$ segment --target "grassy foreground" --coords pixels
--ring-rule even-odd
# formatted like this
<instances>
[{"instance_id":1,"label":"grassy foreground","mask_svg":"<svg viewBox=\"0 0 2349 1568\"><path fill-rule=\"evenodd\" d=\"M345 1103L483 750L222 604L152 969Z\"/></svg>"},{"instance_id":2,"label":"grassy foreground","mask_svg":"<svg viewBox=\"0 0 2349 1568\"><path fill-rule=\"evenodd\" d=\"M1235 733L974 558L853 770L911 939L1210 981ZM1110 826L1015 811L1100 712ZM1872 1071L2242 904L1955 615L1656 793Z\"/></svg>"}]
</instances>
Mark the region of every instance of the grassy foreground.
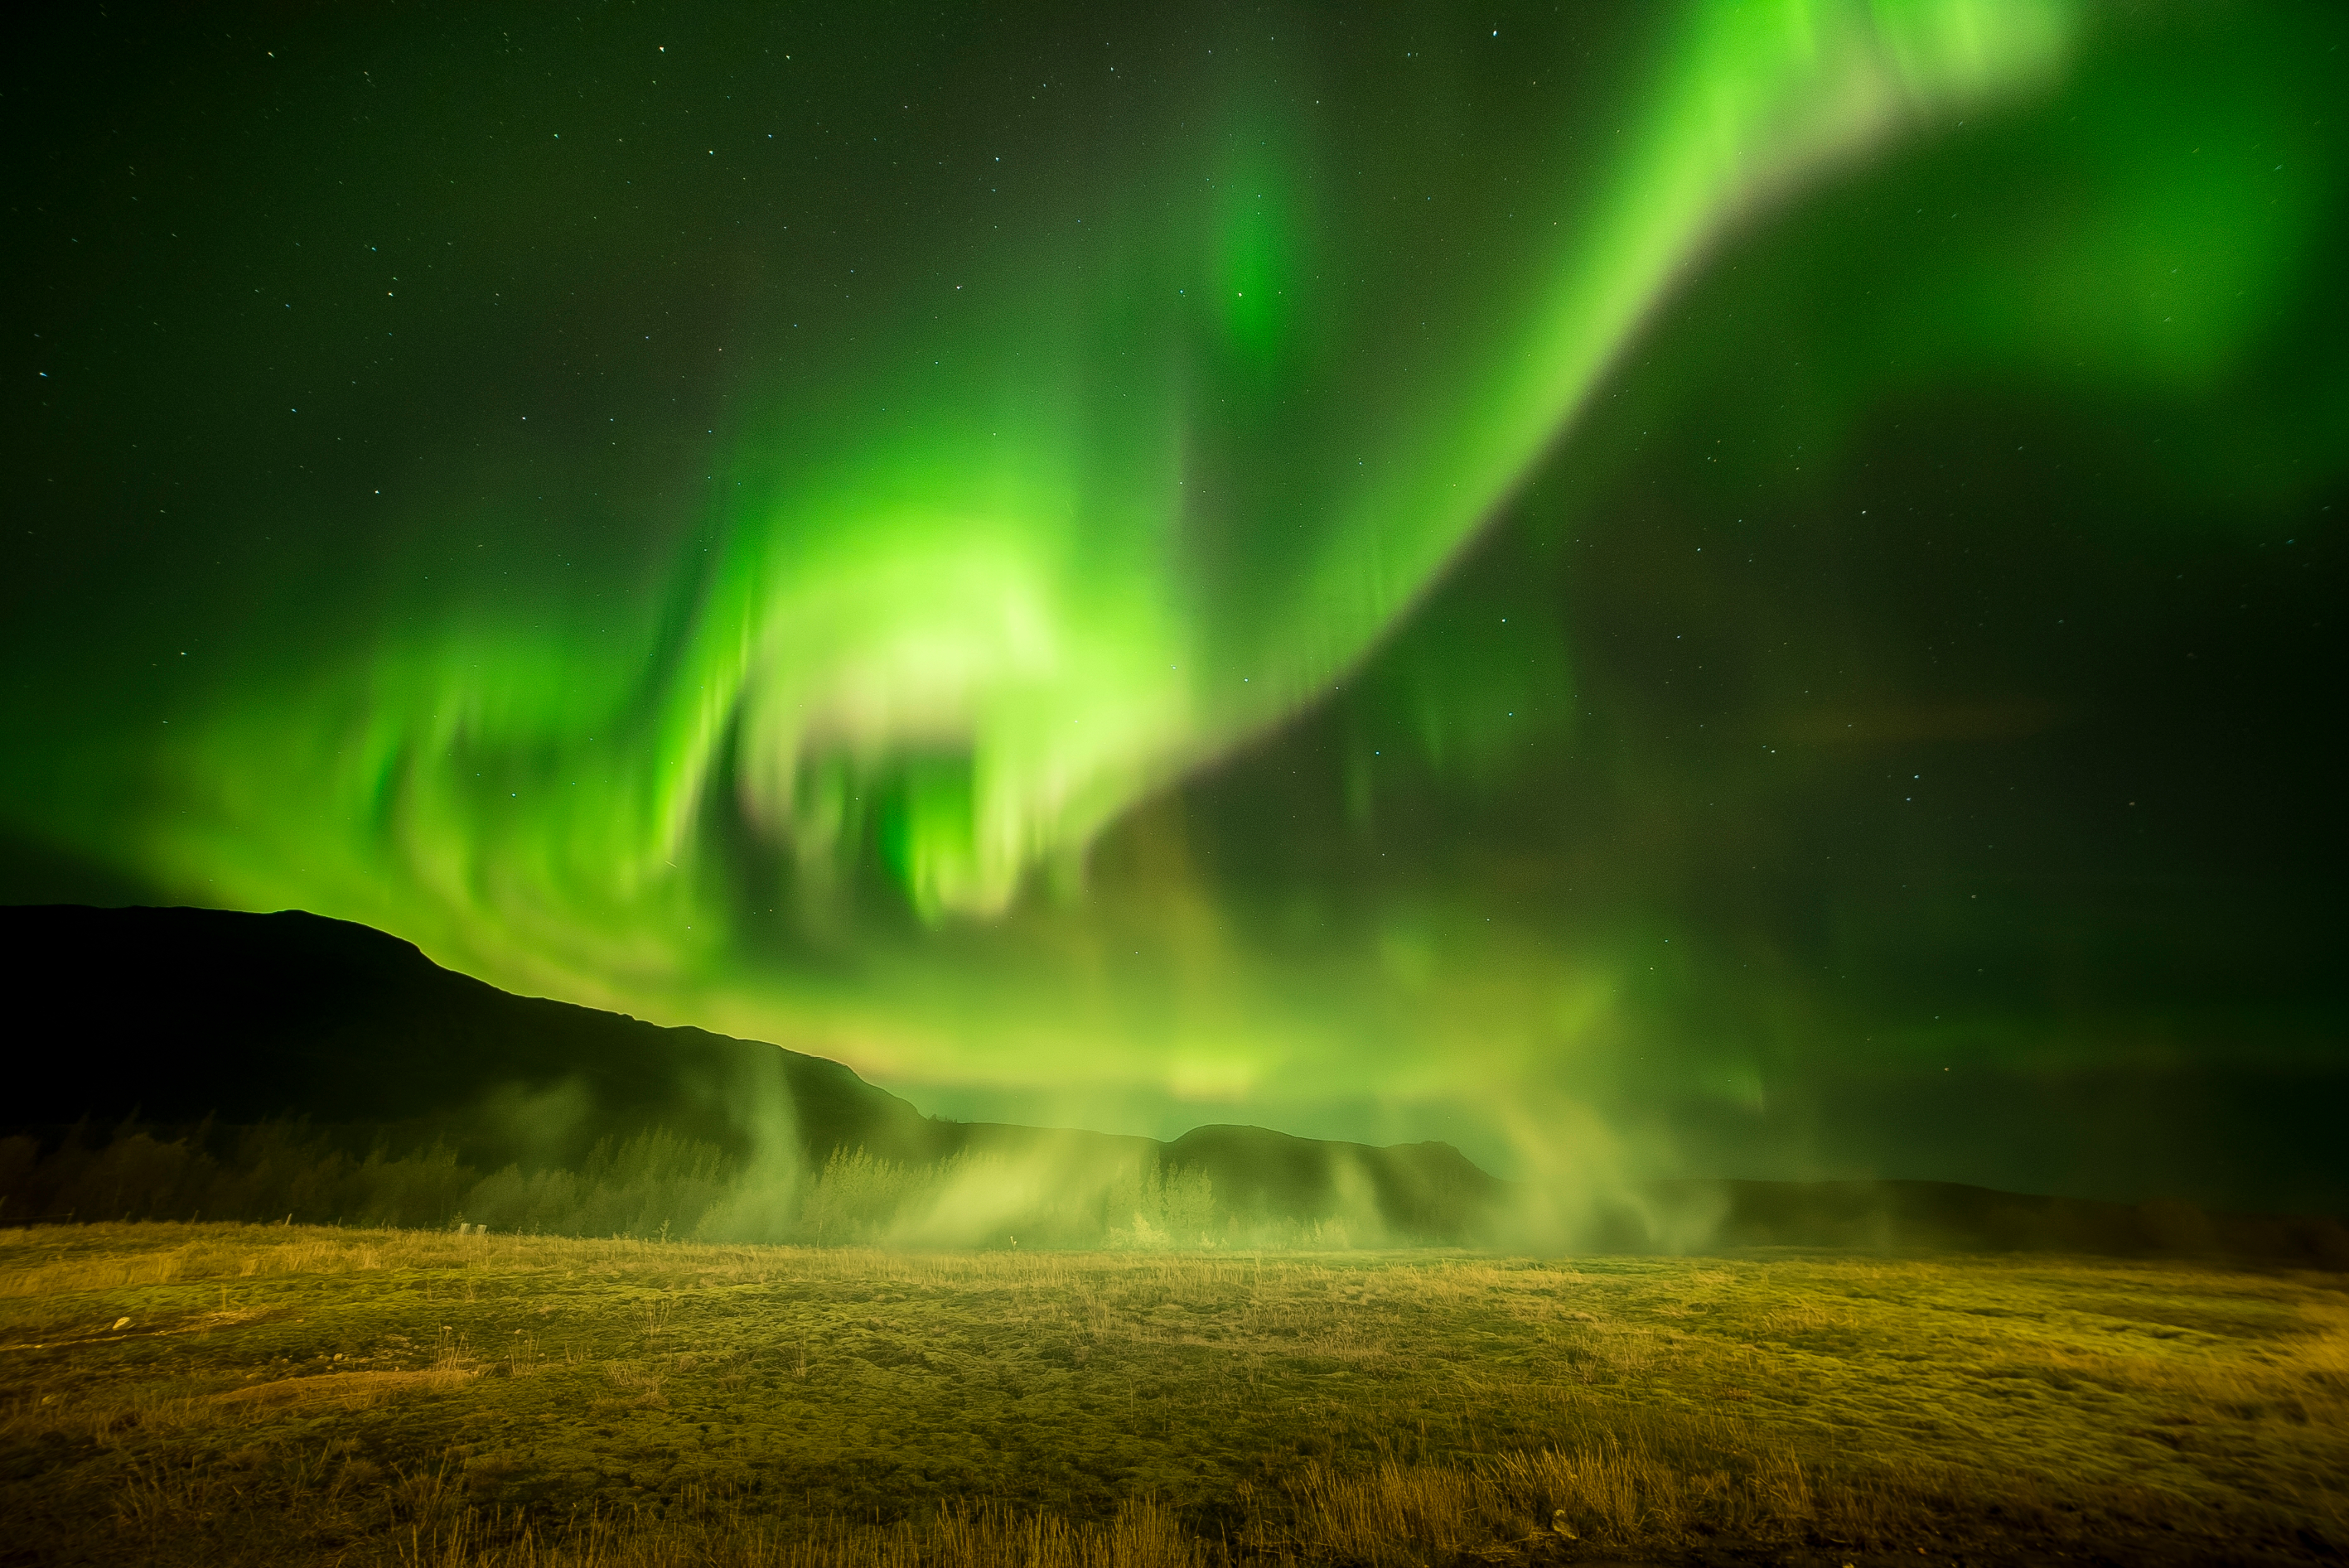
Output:
<instances>
[{"instance_id":1,"label":"grassy foreground","mask_svg":"<svg viewBox=\"0 0 2349 1568\"><path fill-rule=\"evenodd\" d=\"M220 1225L134 1224L0 1231L0 1562L28 1563L1074 1564L1663 1561L1816 1562L2334 1560L2349 1542L2349 1283L2338 1277L2062 1260L1526 1259L1439 1253L917 1253Z\"/></svg>"}]
</instances>

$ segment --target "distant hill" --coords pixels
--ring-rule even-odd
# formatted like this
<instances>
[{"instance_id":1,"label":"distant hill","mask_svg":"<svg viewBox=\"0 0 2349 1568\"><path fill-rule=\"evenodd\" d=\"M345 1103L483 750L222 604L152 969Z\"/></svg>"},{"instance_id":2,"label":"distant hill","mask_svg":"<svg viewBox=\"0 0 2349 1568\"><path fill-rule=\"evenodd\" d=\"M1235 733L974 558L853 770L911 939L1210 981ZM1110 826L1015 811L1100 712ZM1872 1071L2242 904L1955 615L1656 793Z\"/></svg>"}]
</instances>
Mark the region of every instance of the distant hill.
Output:
<instances>
[{"instance_id":1,"label":"distant hill","mask_svg":"<svg viewBox=\"0 0 2349 1568\"><path fill-rule=\"evenodd\" d=\"M988 1235L1078 1238L1146 1213L1183 1235L1318 1237L1326 1241L1500 1243L1605 1252L1740 1251L1785 1247L1889 1253L2052 1251L2349 1267L2349 1233L2337 1221L2210 1213L2174 1202L2130 1205L1922 1181L1663 1181L1619 1196L1575 1237L1516 1235L1507 1225L1512 1190L1444 1143L1375 1147L1301 1138L1256 1127L1202 1126L1174 1140L933 1119L836 1062L770 1045L507 993L435 965L413 944L364 926L305 913L0 905L0 978L9 1007L9 1069L0 1092L0 1216L300 1212L302 1218L443 1223L461 1208L512 1224L648 1233L732 1211L780 1149L806 1177L791 1226L730 1233L839 1237L816 1218L897 1215L895 1234L936 1241ZM1024 1210L924 1227L923 1208L968 1207L973 1173L990 1162L1021 1168L1032 1191ZM361 1170L371 1149L402 1155L434 1145L444 1152L393 1169ZM144 1131L108 1141L134 1119Z\"/></svg>"},{"instance_id":2,"label":"distant hill","mask_svg":"<svg viewBox=\"0 0 2349 1568\"><path fill-rule=\"evenodd\" d=\"M1150 1139L935 1119L836 1062L766 1044L508 993L436 965L412 944L366 926L303 913L0 905L0 966L16 1037L0 1130L51 1140L77 1121L109 1128L129 1118L162 1130L300 1120L355 1150L443 1141L471 1166L579 1169L599 1144L658 1133L715 1148L742 1165L787 1138L811 1170L845 1150L914 1167L965 1157L1050 1158L1066 1168L1138 1159L1208 1177L1224 1220L1309 1222L1368 1209L1395 1238L1455 1239L1476 1232L1505 1187L1446 1144L1373 1147L1300 1139L1253 1127L1204 1127L1168 1145Z\"/></svg>"},{"instance_id":3,"label":"distant hill","mask_svg":"<svg viewBox=\"0 0 2349 1568\"><path fill-rule=\"evenodd\" d=\"M1698 1238L1701 1250L1744 1252L1784 1248L1908 1254L1947 1253L2066 1253L2123 1257L2186 1257L2349 1270L2349 1229L2333 1217L2260 1215L2208 1211L2182 1202L2158 1200L2138 1203L2008 1192L1960 1183L1898 1180L1830 1181L1686 1181L1652 1183L1646 1192L1651 1210L1636 1231Z\"/></svg>"},{"instance_id":4,"label":"distant hill","mask_svg":"<svg viewBox=\"0 0 2349 1568\"><path fill-rule=\"evenodd\" d=\"M1220 1125L1197 1128L1164 1146L1164 1161L1172 1167L1197 1171L1211 1179L1222 1209L1244 1220L1337 1214L1367 1202L1392 1231L1409 1235L1463 1236L1475 1233L1500 1200L1505 1187L1451 1145L1436 1141L1383 1147L1304 1139L1254 1127Z\"/></svg>"}]
</instances>

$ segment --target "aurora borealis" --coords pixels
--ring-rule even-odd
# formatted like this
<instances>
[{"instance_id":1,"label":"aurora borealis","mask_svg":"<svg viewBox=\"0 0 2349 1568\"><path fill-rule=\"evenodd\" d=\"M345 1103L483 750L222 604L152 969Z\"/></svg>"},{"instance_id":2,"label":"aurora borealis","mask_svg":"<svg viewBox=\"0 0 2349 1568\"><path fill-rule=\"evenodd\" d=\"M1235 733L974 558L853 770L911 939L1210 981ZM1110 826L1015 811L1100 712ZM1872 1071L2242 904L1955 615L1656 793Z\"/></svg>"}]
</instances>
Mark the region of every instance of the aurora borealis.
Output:
<instances>
[{"instance_id":1,"label":"aurora borealis","mask_svg":"<svg viewBox=\"0 0 2349 1568\"><path fill-rule=\"evenodd\" d=\"M2349 1168L2314 1135L2343 1108L2339 789L2329 778L2348 438L2344 20L2323 7L1820 2L1640 8L1018 10L1007 16L848 8L60 20L10 68L13 334L1 896L304 908L381 927L493 984L833 1055L936 1111L1166 1134L1220 1119L1369 1140L1443 1136L1513 1174L1888 1174L2274 1205L2349 1203Z\"/></svg>"}]
</instances>

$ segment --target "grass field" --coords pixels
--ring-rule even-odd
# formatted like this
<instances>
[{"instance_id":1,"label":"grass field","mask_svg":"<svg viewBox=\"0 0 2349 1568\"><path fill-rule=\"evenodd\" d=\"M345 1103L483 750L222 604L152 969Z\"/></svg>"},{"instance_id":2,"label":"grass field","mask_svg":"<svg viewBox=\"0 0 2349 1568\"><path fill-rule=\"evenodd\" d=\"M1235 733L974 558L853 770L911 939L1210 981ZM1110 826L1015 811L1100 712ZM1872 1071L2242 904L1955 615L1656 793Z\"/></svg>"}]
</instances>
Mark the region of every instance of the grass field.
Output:
<instances>
[{"instance_id":1,"label":"grass field","mask_svg":"<svg viewBox=\"0 0 2349 1568\"><path fill-rule=\"evenodd\" d=\"M2349 1542L2349 1280L2064 1259L1529 1259L1444 1253L916 1253L221 1225L129 1224L0 1231L0 1558L12 1563L1093 1563L1671 1561L2330 1561Z\"/></svg>"}]
</instances>

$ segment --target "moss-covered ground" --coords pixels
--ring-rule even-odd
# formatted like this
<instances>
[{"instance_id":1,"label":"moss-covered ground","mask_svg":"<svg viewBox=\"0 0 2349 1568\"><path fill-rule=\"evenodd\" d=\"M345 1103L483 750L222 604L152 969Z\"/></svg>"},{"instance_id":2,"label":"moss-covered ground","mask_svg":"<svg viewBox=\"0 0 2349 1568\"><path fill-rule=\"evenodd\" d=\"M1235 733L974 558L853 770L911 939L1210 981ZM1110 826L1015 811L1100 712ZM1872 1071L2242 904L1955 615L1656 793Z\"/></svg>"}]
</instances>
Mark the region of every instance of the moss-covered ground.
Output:
<instances>
[{"instance_id":1,"label":"moss-covered ground","mask_svg":"<svg viewBox=\"0 0 2349 1568\"><path fill-rule=\"evenodd\" d=\"M1443 1253L917 1253L235 1226L140 1224L0 1231L0 1556L9 1563L1365 1562L1711 1560L1813 1562L2333 1560L2349 1541L2349 1280L2068 1259L1534 1259Z\"/></svg>"}]
</instances>

